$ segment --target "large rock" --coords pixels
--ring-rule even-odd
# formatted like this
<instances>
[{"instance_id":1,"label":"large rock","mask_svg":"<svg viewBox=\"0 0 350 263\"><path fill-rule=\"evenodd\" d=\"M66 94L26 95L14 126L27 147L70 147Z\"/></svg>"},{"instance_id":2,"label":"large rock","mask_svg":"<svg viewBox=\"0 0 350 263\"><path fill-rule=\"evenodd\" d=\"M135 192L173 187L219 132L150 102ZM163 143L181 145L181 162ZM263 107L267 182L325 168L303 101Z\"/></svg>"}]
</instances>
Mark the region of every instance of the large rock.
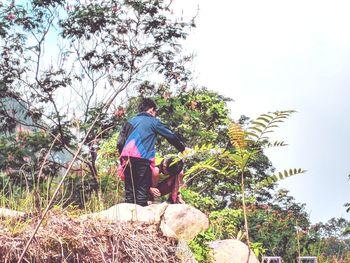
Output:
<instances>
[{"instance_id":1,"label":"large rock","mask_svg":"<svg viewBox=\"0 0 350 263\"><path fill-rule=\"evenodd\" d=\"M198 262L195 258L191 250L187 244L188 243L184 240L179 240L178 243L176 250L176 255L181 261L181 263L198 263Z\"/></svg>"},{"instance_id":2,"label":"large rock","mask_svg":"<svg viewBox=\"0 0 350 263\"><path fill-rule=\"evenodd\" d=\"M25 213L24 212L20 212L18 211L12 210L5 208L0 208L0 217L12 217L14 218L21 217L25 216Z\"/></svg>"},{"instance_id":3,"label":"large rock","mask_svg":"<svg viewBox=\"0 0 350 263\"><path fill-rule=\"evenodd\" d=\"M127 203L120 203L113 206L108 209L103 211L85 215L81 216L83 218L90 218L103 219L113 221L118 221L120 222L133 221L151 223L159 223L162 216L164 212L168 205L167 203L163 203L158 205L152 205L144 207L135 204Z\"/></svg>"},{"instance_id":4,"label":"large rock","mask_svg":"<svg viewBox=\"0 0 350 263\"><path fill-rule=\"evenodd\" d=\"M115 205L108 209L100 212L84 215L80 218L93 218L124 222L131 221L135 221L149 223L160 223L160 228L164 236L171 237L178 239L191 240L200 232L207 229L209 224L207 216L197 209L189 205L183 204L172 204L170 205L164 202L160 204L154 204L144 207L138 205L126 203L122 203Z\"/></svg>"},{"instance_id":5,"label":"large rock","mask_svg":"<svg viewBox=\"0 0 350 263\"><path fill-rule=\"evenodd\" d=\"M197 209L189 205L185 204L174 204L168 206L164 214L160 224L160 228L165 236L169 237L173 237L179 239L190 240L194 238L198 233L207 229L209 225L207 216Z\"/></svg>"},{"instance_id":6,"label":"large rock","mask_svg":"<svg viewBox=\"0 0 350 263\"><path fill-rule=\"evenodd\" d=\"M213 250L211 251L214 262L219 263L259 263L259 261L250 249L250 253L247 245L238 240L234 239L227 239L225 240L219 240L211 242L208 246Z\"/></svg>"}]
</instances>

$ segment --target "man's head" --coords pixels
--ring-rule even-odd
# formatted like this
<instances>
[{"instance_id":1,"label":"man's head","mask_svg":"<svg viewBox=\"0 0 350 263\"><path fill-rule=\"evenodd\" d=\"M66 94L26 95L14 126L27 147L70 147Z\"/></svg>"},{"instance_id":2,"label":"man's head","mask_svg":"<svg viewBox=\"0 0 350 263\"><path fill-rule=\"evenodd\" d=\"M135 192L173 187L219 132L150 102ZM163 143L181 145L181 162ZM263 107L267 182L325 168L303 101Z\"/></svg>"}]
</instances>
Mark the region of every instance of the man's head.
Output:
<instances>
[{"instance_id":1,"label":"man's head","mask_svg":"<svg viewBox=\"0 0 350 263\"><path fill-rule=\"evenodd\" d=\"M157 106L155 102L152 99L148 98L143 98L139 104L138 109L139 112L147 112L153 116L155 116Z\"/></svg>"},{"instance_id":2,"label":"man's head","mask_svg":"<svg viewBox=\"0 0 350 263\"><path fill-rule=\"evenodd\" d=\"M161 163L160 168L161 166L161 170L164 174L168 174L171 176L175 176L179 174L182 170L184 166L184 164L183 160L173 157L169 157L171 158L164 159Z\"/></svg>"}]
</instances>

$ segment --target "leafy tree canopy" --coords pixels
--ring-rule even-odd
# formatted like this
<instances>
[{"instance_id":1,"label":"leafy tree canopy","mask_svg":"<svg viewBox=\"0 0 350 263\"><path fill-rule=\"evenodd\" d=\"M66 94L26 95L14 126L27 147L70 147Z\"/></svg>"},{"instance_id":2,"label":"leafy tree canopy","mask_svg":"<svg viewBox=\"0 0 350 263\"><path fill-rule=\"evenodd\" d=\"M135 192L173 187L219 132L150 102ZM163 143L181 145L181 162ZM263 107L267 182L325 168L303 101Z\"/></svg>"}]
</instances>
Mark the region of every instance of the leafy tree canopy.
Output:
<instances>
[{"instance_id":1,"label":"leafy tree canopy","mask_svg":"<svg viewBox=\"0 0 350 263\"><path fill-rule=\"evenodd\" d=\"M156 79L160 82L177 86L185 85L190 80L190 73L184 65L192 58L181 53L181 42L195 25L193 20L186 21L173 15L171 8L171 1L153 0L146 1L136 0L107 0L95 2L91 1L68 3L62 0L34 0L30 1L5 1L0 4L0 131L8 133L10 142L16 135L16 127L21 126L33 131L42 131L47 138L46 145L42 144L40 149L34 147L30 151L34 152L50 148L50 143L55 142L54 150L65 153L64 161L58 158L50 158L59 167L66 164L67 160L71 159L79 143L84 145L77 159L87 167L97 183L96 152L100 139L109 137L114 127L119 124L118 118L112 119L111 112L116 109L126 96L148 79ZM8 162L1 165L0 170L17 169L16 164ZM27 149L33 145L26 144ZM36 174L38 169L32 169Z\"/></svg>"}]
</instances>

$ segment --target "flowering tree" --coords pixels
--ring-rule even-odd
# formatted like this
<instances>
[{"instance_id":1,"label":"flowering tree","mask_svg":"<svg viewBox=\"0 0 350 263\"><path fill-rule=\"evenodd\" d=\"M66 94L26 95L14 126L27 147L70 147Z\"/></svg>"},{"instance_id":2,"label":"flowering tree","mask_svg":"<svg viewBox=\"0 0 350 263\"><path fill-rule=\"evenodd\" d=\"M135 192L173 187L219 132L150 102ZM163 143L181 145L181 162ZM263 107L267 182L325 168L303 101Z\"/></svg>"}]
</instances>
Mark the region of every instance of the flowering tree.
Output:
<instances>
[{"instance_id":1,"label":"flowering tree","mask_svg":"<svg viewBox=\"0 0 350 263\"><path fill-rule=\"evenodd\" d=\"M87 167L91 176L97 185L96 153L99 139L109 136L115 126L119 124L119 119L111 115L125 99L146 81L153 80L178 86L184 85L189 79L189 74L184 65L191 57L181 55L180 40L185 39L189 30L194 24L193 20L186 22L172 15L171 1L111 0L98 1L30 0L18 2L10 1L1 2L0 8L0 130L7 133L3 140L12 136L19 124L34 133L41 131L47 142L33 151L48 150L53 142L55 152L61 152L61 158L53 157L49 159L59 167L71 159L79 143L84 145L77 158L81 164ZM44 155L36 154L37 158L31 170L37 173ZM8 168L18 169L21 164L6 162L0 167L3 171ZM27 147L32 147L27 144L21 144Z\"/></svg>"}]
</instances>

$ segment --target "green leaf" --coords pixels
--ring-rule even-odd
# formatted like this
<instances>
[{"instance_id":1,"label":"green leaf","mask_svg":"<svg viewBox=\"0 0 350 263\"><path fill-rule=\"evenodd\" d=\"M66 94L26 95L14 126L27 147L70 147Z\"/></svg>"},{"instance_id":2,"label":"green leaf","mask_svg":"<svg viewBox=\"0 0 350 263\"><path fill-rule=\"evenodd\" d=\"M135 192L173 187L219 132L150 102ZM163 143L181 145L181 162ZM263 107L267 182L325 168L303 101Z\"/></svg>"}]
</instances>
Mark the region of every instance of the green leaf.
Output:
<instances>
[{"instance_id":1,"label":"green leaf","mask_svg":"<svg viewBox=\"0 0 350 263\"><path fill-rule=\"evenodd\" d=\"M258 126L265 128L267 127L267 125L263 123L257 121L253 121L252 124Z\"/></svg>"},{"instance_id":2,"label":"green leaf","mask_svg":"<svg viewBox=\"0 0 350 263\"><path fill-rule=\"evenodd\" d=\"M253 126L254 127L249 127L248 129L256 131L260 133L260 134L264 132L262 130L258 128Z\"/></svg>"},{"instance_id":3,"label":"green leaf","mask_svg":"<svg viewBox=\"0 0 350 263\"><path fill-rule=\"evenodd\" d=\"M262 117L261 116L256 119L262 121L269 123L270 121L268 118Z\"/></svg>"},{"instance_id":4,"label":"green leaf","mask_svg":"<svg viewBox=\"0 0 350 263\"><path fill-rule=\"evenodd\" d=\"M269 119L273 119L274 118L270 115L266 114L261 114L260 117L264 117Z\"/></svg>"},{"instance_id":5,"label":"green leaf","mask_svg":"<svg viewBox=\"0 0 350 263\"><path fill-rule=\"evenodd\" d=\"M283 142L285 141L275 141L271 143L270 142L265 146L266 148L277 147L287 146L288 145Z\"/></svg>"},{"instance_id":6,"label":"green leaf","mask_svg":"<svg viewBox=\"0 0 350 263\"><path fill-rule=\"evenodd\" d=\"M297 169L295 168L293 169L285 170L281 172L279 172L261 181L256 187L256 189L257 189L268 186L269 185L277 182L278 181L294 175L304 173L307 171L300 168Z\"/></svg>"},{"instance_id":7,"label":"green leaf","mask_svg":"<svg viewBox=\"0 0 350 263\"><path fill-rule=\"evenodd\" d=\"M252 132L246 132L246 135L251 136L258 139L260 137L258 135Z\"/></svg>"}]
</instances>

